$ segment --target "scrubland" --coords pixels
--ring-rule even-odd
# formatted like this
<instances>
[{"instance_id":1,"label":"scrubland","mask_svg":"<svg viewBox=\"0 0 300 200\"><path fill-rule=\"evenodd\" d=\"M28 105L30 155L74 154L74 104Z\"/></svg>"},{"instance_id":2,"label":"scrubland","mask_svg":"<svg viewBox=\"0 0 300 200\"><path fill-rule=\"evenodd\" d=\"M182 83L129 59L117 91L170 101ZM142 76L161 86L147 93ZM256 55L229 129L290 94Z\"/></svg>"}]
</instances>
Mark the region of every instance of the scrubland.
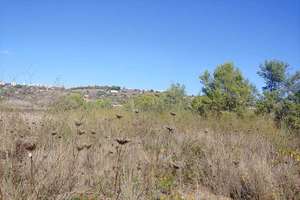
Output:
<instances>
[{"instance_id":1,"label":"scrubland","mask_svg":"<svg viewBox=\"0 0 300 200\"><path fill-rule=\"evenodd\" d=\"M262 200L300 200L300 72L288 74L288 64L277 60L270 60L261 65L258 74L264 79L266 84L260 94L232 63L225 63L217 66L213 73L206 71L199 77L203 86L202 91L198 96L187 96L184 85L174 83L165 92L146 91L124 90L119 87L96 91L96 87L80 87L68 90L55 88L47 89L22 86L1 89L3 97L0 106L0 200L161 200L201 200L205 199ZM24 106L24 100L30 101ZM40 100L34 103L33 99Z\"/></svg>"},{"instance_id":2,"label":"scrubland","mask_svg":"<svg viewBox=\"0 0 300 200\"><path fill-rule=\"evenodd\" d=\"M0 134L0 200L44 200L48 199L65 200L120 199L120 200L149 199L191 200L206 199L264 199L268 200L291 199L300 199L300 168L299 137L277 128L272 119L249 114L239 117L231 113L226 113L219 117L208 116L204 118L190 111L162 112L144 112L132 111L124 108L112 109L84 109L80 108L66 111L22 111L11 109L1 109Z\"/></svg>"}]
</instances>

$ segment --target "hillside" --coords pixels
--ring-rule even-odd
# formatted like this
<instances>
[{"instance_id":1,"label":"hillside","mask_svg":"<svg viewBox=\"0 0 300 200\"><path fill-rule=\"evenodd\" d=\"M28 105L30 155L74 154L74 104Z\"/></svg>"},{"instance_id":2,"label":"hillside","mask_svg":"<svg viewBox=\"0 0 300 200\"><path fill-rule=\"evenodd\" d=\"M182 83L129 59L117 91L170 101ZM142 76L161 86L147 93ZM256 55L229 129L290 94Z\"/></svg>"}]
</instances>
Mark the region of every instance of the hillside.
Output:
<instances>
[{"instance_id":1,"label":"hillside","mask_svg":"<svg viewBox=\"0 0 300 200\"><path fill-rule=\"evenodd\" d=\"M151 90L149 91L137 89L131 89L121 88L117 86L83 86L71 88L57 87L38 86L30 85L2 84L0 87L0 97L3 106L18 108L23 109L28 109L39 110L44 109L57 101L62 97L72 93L78 93L82 95L86 101L94 101L98 99L109 99L113 105L117 106L126 102L131 98L140 94L149 93L158 93L160 92Z\"/></svg>"},{"instance_id":2,"label":"hillside","mask_svg":"<svg viewBox=\"0 0 300 200\"><path fill-rule=\"evenodd\" d=\"M115 87L101 86L69 88L30 86L9 86L1 87L0 126L0 200L42 200L46 199L65 200L93 200L100 199L113 200L120 199L137 200L141 199L178 200L197 200L201 199L214 200L247 200L258 199L267 200L288 199L295 200L300 198L300 138L294 134L289 134L283 129L278 128L270 116L258 116L250 108L242 115L231 112L225 112L203 116L190 108L190 100L183 94L181 85L174 85L164 93L149 91L123 89ZM113 106L99 106L99 99L111 99ZM124 106L118 106L124 102Z\"/></svg>"}]
</instances>

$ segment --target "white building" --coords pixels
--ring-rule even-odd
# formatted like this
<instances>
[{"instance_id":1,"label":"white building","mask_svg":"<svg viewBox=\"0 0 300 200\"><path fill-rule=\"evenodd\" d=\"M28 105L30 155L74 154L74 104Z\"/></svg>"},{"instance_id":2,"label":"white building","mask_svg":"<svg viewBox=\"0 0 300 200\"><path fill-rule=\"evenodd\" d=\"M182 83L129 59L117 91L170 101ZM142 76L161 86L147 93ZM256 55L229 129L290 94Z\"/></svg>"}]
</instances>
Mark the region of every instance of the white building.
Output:
<instances>
[{"instance_id":1,"label":"white building","mask_svg":"<svg viewBox=\"0 0 300 200\"><path fill-rule=\"evenodd\" d=\"M113 94L116 94L120 92L117 90L111 90L109 91Z\"/></svg>"}]
</instances>

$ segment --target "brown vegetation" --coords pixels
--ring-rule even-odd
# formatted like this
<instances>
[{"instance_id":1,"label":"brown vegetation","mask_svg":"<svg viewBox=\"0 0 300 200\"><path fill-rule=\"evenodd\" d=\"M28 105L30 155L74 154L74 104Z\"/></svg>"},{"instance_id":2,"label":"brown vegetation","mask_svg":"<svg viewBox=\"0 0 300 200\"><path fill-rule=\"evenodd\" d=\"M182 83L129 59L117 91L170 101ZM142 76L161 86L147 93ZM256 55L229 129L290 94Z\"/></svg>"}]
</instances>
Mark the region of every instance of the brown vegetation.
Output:
<instances>
[{"instance_id":1,"label":"brown vegetation","mask_svg":"<svg viewBox=\"0 0 300 200\"><path fill-rule=\"evenodd\" d=\"M2 199L14 200L47 199L64 199L68 200L85 199L212 199L299 199L300 184L299 165L300 157L296 147L300 143L295 138L291 141L276 128L271 120L249 116L239 119L232 115L224 115L219 119L204 119L190 112L176 113L176 117L168 112L159 114L150 112L137 115L133 112L122 110L104 110L82 110L54 113L40 113L2 112L0 125L1 135L0 186ZM118 115L123 117L116 120ZM75 119L81 119L80 123Z\"/></svg>"}]
</instances>

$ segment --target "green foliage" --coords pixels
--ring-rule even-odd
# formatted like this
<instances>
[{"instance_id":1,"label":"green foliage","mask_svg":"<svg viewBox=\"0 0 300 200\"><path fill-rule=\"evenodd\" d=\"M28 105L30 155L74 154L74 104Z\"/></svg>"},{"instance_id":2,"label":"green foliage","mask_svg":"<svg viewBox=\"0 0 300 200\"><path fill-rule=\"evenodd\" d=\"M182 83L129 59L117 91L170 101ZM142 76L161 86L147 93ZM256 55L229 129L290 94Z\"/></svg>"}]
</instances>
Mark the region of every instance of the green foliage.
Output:
<instances>
[{"instance_id":1,"label":"green foliage","mask_svg":"<svg viewBox=\"0 0 300 200\"><path fill-rule=\"evenodd\" d=\"M165 110L178 110L187 108L189 103L186 97L186 95L185 86L178 83L174 84L172 84L167 90L167 91L162 94L161 97L164 105L163 106Z\"/></svg>"},{"instance_id":2,"label":"green foliage","mask_svg":"<svg viewBox=\"0 0 300 200\"><path fill-rule=\"evenodd\" d=\"M106 99L99 99L95 101L86 102L83 97L80 93L72 93L68 95L61 98L53 105L54 111L62 111L60 110L66 111L74 109L80 109L78 108L87 109L96 109L105 108L105 109L113 107L112 106L112 104L110 100Z\"/></svg>"},{"instance_id":3,"label":"green foliage","mask_svg":"<svg viewBox=\"0 0 300 200\"><path fill-rule=\"evenodd\" d=\"M211 110L211 108L212 102L210 98L206 96L198 96L196 97L195 97L192 101L191 105L193 110L197 111L200 115L205 116L207 116L209 111Z\"/></svg>"},{"instance_id":4,"label":"green foliage","mask_svg":"<svg viewBox=\"0 0 300 200\"><path fill-rule=\"evenodd\" d=\"M292 131L300 131L300 71L297 71L295 74L289 75L287 71L288 66L285 62L274 60L269 61L265 61L264 65L260 65L260 70L258 73L265 81L266 85L263 87L264 91L263 96L258 100L256 108L256 114L270 114L274 116L274 119L278 127L285 127Z\"/></svg>"},{"instance_id":5,"label":"green foliage","mask_svg":"<svg viewBox=\"0 0 300 200\"><path fill-rule=\"evenodd\" d=\"M163 111L163 102L160 96L152 94L144 94L137 96L133 98L132 102L133 104L133 108L135 108L141 111L154 111L159 112Z\"/></svg>"},{"instance_id":6,"label":"green foliage","mask_svg":"<svg viewBox=\"0 0 300 200\"><path fill-rule=\"evenodd\" d=\"M84 104L84 108L87 109L100 109L98 108L104 109L108 109L112 107L112 102L108 99L97 99L99 100L89 102L85 102Z\"/></svg>"},{"instance_id":7,"label":"green foliage","mask_svg":"<svg viewBox=\"0 0 300 200\"><path fill-rule=\"evenodd\" d=\"M199 77L203 86L203 92L206 97L203 99L198 98L194 101L193 105L194 109L203 111L208 108L212 111L219 113L222 111L241 112L249 105L250 105L253 99L253 88L249 82L244 78L239 70L230 62L217 66L212 76L207 70ZM198 103L194 102L198 100ZM195 106L200 106L199 108Z\"/></svg>"},{"instance_id":8,"label":"green foliage","mask_svg":"<svg viewBox=\"0 0 300 200\"><path fill-rule=\"evenodd\" d=\"M269 114L273 112L275 110L276 106L280 100L279 97L278 91L265 91L261 97L262 98L258 99L256 106L256 111L255 109L256 114Z\"/></svg>"},{"instance_id":9,"label":"green foliage","mask_svg":"<svg viewBox=\"0 0 300 200\"><path fill-rule=\"evenodd\" d=\"M131 102L131 107L137 109L141 111L154 111L159 112L171 110L177 110L184 109L188 107L189 103L186 97L185 86L177 83L178 84L172 84L165 92L157 94L151 93L149 93L140 95L133 98Z\"/></svg>"},{"instance_id":10,"label":"green foliage","mask_svg":"<svg viewBox=\"0 0 300 200\"><path fill-rule=\"evenodd\" d=\"M158 186L160 190L166 193L170 193L172 188L175 184L175 180L174 176L170 175L166 175L162 177L161 177L158 183Z\"/></svg>"},{"instance_id":11,"label":"green foliage","mask_svg":"<svg viewBox=\"0 0 300 200\"><path fill-rule=\"evenodd\" d=\"M111 86L110 89L113 90L117 90L117 91L121 90L121 87L119 86Z\"/></svg>"},{"instance_id":12,"label":"green foliage","mask_svg":"<svg viewBox=\"0 0 300 200\"><path fill-rule=\"evenodd\" d=\"M264 64L260 65L260 71L258 71L258 75L262 77L265 80L266 86L263 87L264 90L271 91L278 90L283 87L284 84L286 80L286 73L288 66L289 65L281 61L275 60L266 60Z\"/></svg>"},{"instance_id":13,"label":"green foliage","mask_svg":"<svg viewBox=\"0 0 300 200\"><path fill-rule=\"evenodd\" d=\"M298 131L296 132L300 133L300 103L296 103L292 101L288 100L284 100L280 106L280 108L275 110L275 119L277 122L277 124L284 123L284 127L285 125L287 129L291 131Z\"/></svg>"},{"instance_id":14,"label":"green foliage","mask_svg":"<svg viewBox=\"0 0 300 200\"><path fill-rule=\"evenodd\" d=\"M55 102L54 106L54 110L60 111L61 110L65 111L79 108L83 106L84 104L84 100L81 94L79 93L72 93L59 99L59 101Z\"/></svg>"}]
</instances>

